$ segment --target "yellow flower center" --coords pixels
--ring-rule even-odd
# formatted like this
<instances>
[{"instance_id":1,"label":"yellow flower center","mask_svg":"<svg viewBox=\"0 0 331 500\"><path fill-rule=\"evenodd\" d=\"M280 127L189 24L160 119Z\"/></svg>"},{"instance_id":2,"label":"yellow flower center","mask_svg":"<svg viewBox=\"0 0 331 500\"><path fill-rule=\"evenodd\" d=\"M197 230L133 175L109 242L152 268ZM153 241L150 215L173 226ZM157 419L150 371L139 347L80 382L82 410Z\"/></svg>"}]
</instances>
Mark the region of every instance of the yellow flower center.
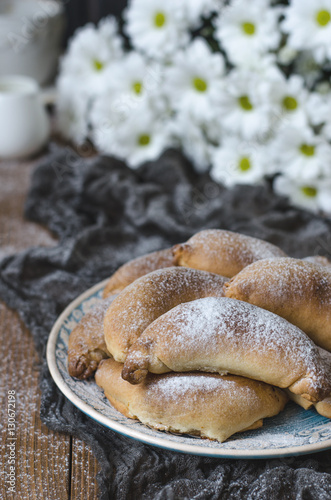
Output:
<instances>
[{"instance_id":1,"label":"yellow flower center","mask_svg":"<svg viewBox=\"0 0 331 500\"><path fill-rule=\"evenodd\" d=\"M199 92L204 92L207 90L208 86L206 81L200 78L197 77L193 79L193 87Z\"/></svg>"},{"instance_id":2,"label":"yellow flower center","mask_svg":"<svg viewBox=\"0 0 331 500\"><path fill-rule=\"evenodd\" d=\"M143 89L143 86L141 82L137 81L138 82L134 82L132 86L133 91L138 95L140 95Z\"/></svg>"},{"instance_id":3,"label":"yellow flower center","mask_svg":"<svg viewBox=\"0 0 331 500\"><path fill-rule=\"evenodd\" d=\"M240 171L244 172L248 171L251 167L251 163L249 158L247 157L242 157L239 162L238 166Z\"/></svg>"},{"instance_id":4,"label":"yellow flower center","mask_svg":"<svg viewBox=\"0 0 331 500\"><path fill-rule=\"evenodd\" d=\"M316 21L321 27L325 27L326 26L330 23L331 19L331 13L327 10L321 10L316 13Z\"/></svg>"},{"instance_id":5,"label":"yellow flower center","mask_svg":"<svg viewBox=\"0 0 331 500\"><path fill-rule=\"evenodd\" d=\"M255 26L253 23L249 22L243 22L241 26L243 31L246 35L251 36L255 34Z\"/></svg>"},{"instance_id":6,"label":"yellow flower center","mask_svg":"<svg viewBox=\"0 0 331 500\"><path fill-rule=\"evenodd\" d=\"M104 63L97 59L93 60L93 66L95 70L99 72L100 71L102 71L104 67Z\"/></svg>"},{"instance_id":7,"label":"yellow flower center","mask_svg":"<svg viewBox=\"0 0 331 500\"><path fill-rule=\"evenodd\" d=\"M283 106L287 111L291 111L295 110L298 106L298 103L296 99L292 96L285 96L283 100Z\"/></svg>"},{"instance_id":8,"label":"yellow flower center","mask_svg":"<svg viewBox=\"0 0 331 500\"><path fill-rule=\"evenodd\" d=\"M147 146L150 142L150 135L146 134L143 134L138 137L138 144L141 146Z\"/></svg>"},{"instance_id":9,"label":"yellow flower center","mask_svg":"<svg viewBox=\"0 0 331 500\"><path fill-rule=\"evenodd\" d=\"M253 105L252 105L248 96L246 95L244 95L240 97L239 96L238 101L239 103L242 109L243 109L246 111L250 111L253 109Z\"/></svg>"},{"instance_id":10,"label":"yellow flower center","mask_svg":"<svg viewBox=\"0 0 331 500\"><path fill-rule=\"evenodd\" d=\"M315 187L307 186L303 186L305 187L301 187L301 190L304 195L311 198L316 197L317 193L317 189Z\"/></svg>"},{"instance_id":11,"label":"yellow flower center","mask_svg":"<svg viewBox=\"0 0 331 500\"><path fill-rule=\"evenodd\" d=\"M162 28L166 22L166 17L164 13L162 12L157 12L154 17L154 23L155 27L160 28Z\"/></svg>"},{"instance_id":12,"label":"yellow flower center","mask_svg":"<svg viewBox=\"0 0 331 500\"><path fill-rule=\"evenodd\" d=\"M306 144L302 144L299 149L302 154L306 156L313 156L315 153L315 146L313 145Z\"/></svg>"}]
</instances>

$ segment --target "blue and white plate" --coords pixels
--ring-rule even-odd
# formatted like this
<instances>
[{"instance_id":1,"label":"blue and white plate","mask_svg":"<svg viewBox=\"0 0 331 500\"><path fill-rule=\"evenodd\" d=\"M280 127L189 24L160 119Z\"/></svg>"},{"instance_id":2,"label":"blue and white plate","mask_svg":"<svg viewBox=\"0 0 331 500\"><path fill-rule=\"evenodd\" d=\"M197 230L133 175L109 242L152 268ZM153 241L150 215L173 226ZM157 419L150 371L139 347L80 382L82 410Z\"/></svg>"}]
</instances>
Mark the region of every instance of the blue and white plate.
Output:
<instances>
[{"instance_id":1,"label":"blue and white plate","mask_svg":"<svg viewBox=\"0 0 331 500\"><path fill-rule=\"evenodd\" d=\"M264 420L264 426L260 429L236 434L224 443L220 443L187 435L177 435L152 429L135 420L126 418L111 406L94 380L80 381L69 376L67 367L68 355L68 340L70 333L84 315L100 300L107 279L88 290L70 304L60 316L51 331L47 347L47 360L52 377L59 388L68 399L82 411L101 424L115 431L134 439L162 448L192 454L216 457L241 458L283 457L293 455L306 454L331 448L331 420L321 416L314 410L305 410L291 402L287 404L285 410L275 417Z\"/></svg>"}]
</instances>

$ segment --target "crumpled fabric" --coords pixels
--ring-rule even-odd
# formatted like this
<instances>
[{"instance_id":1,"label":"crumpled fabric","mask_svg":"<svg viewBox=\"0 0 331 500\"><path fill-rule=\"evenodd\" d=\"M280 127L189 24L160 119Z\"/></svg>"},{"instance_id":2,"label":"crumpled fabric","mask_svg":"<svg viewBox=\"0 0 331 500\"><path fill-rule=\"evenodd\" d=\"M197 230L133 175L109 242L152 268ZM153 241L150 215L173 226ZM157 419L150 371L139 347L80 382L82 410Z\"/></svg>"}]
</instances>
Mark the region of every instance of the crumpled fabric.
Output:
<instances>
[{"instance_id":1,"label":"crumpled fabric","mask_svg":"<svg viewBox=\"0 0 331 500\"><path fill-rule=\"evenodd\" d=\"M129 439L103 427L85 415L68 401L55 386L47 369L45 349L49 332L59 314L77 296L91 286L111 275L121 264L134 257L184 241L197 231L207 228L229 229L264 239L279 246L292 257L301 257L318 254L331 257L331 220L293 207L284 198L274 195L269 184L258 186L237 186L230 190L215 184L207 174L197 176L188 160L175 150L166 151L159 160L146 163L133 172L122 162L110 157L81 158L68 147L53 146L50 153L35 170L26 203L26 217L46 226L59 237L59 244L52 248L32 248L19 254L4 258L0 264L0 298L17 311L31 332L42 361L41 386L42 391L41 418L49 428L77 436L89 444L101 465L98 476L101 500L120 500L229 500L241 498L252 500L331 500L331 451L306 456L264 460L233 460L192 456L160 449Z\"/></svg>"}]
</instances>

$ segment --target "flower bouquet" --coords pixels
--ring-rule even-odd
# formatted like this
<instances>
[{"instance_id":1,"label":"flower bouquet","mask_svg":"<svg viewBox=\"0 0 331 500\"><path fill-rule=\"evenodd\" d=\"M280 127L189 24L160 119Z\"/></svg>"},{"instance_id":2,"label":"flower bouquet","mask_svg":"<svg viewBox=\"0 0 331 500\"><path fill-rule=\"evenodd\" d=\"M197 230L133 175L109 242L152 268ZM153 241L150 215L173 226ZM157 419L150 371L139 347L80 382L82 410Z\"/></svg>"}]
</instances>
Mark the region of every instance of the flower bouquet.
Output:
<instances>
[{"instance_id":1,"label":"flower bouquet","mask_svg":"<svg viewBox=\"0 0 331 500\"><path fill-rule=\"evenodd\" d=\"M157 158L167 147L181 148L199 173L208 171L214 180L229 187L237 183L254 184L270 179L275 192L288 196L293 204L329 214L331 207L331 0L292 0L288 2L265 0L227 0L131 0L119 26L114 18L103 19L97 27L90 24L78 30L62 59L58 83L58 127L63 135L78 145L90 139L99 152L113 155L126 161L130 167L137 168L142 162Z\"/></svg>"}]
</instances>

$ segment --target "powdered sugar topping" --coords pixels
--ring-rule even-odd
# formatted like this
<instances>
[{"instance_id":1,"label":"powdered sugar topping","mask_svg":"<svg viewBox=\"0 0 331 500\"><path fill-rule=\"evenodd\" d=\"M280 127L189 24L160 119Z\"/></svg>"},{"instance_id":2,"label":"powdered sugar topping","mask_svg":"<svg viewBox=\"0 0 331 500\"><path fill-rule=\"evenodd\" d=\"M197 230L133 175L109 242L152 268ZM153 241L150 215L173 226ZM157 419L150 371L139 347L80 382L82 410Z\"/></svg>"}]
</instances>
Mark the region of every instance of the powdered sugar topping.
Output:
<instances>
[{"instance_id":1,"label":"powdered sugar topping","mask_svg":"<svg viewBox=\"0 0 331 500\"><path fill-rule=\"evenodd\" d=\"M193 236L188 242L190 244L194 247L195 245L203 247L205 253L211 256L214 255L215 259L219 258L221 252L225 249L230 256L233 252L236 256L238 253L238 246L240 246L240 257L243 262L253 262L257 260L276 257L281 257L285 255L281 249L270 243L260 239L229 231L213 229L202 231Z\"/></svg>"}]
</instances>

